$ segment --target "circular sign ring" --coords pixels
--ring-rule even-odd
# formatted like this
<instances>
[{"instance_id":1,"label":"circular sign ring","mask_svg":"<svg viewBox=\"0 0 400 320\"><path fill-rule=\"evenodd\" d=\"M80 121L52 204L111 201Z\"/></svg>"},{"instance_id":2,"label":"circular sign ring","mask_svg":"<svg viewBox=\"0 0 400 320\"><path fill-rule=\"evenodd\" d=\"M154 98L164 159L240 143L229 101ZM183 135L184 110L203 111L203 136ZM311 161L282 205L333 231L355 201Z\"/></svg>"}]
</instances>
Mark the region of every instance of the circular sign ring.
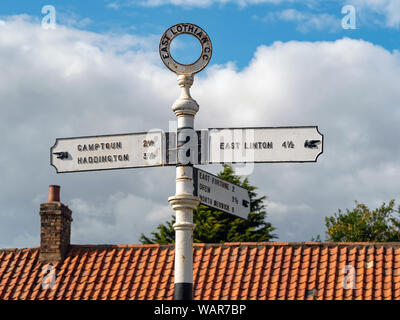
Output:
<instances>
[{"instance_id":1,"label":"circular sign ring","mask_svg":"<svg viewBox=\"0 0 400 320\"><path fill-rule=\"evenodd\" d=\"M199 72L207 66L212 56L212 46L210 38L202 28L190 23L179 23L167 29L164 33L160 40L159 47L159 53L162 61L170 70L179 75L192 75ZM170 45L173 39L182 34L188 34L194 36L200 43L202 47L202 52L198 60L191 64L181 64L172 58L170 51Z\"/></svg>"}]
</instances>

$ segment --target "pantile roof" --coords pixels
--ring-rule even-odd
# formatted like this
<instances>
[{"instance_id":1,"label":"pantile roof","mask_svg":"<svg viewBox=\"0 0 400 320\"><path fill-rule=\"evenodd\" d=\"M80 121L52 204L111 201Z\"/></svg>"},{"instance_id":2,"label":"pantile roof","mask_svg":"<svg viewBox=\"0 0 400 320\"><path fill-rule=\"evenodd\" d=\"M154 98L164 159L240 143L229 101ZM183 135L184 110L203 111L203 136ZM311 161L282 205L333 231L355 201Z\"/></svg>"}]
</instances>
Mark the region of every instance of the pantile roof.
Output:
<instances>
[{"instance_id":1,"label":"pantile roof","mask_svg":"<svg viewBox=\"0 0 400 320\"><path fill-rule=\"evenodd\" d=\"M226 243L222 244L193 244L194 289L194 300L236 300L240 299L275 300L323 300L400 299L400 243ZM173 299L174 281L174 245L71 245L64 260L54 265L53 268L38 261L39 248L22 249L0 249L0 299L8 300L21 299L101 299L137 300L146 299ZM56 281L52 283L52 273Z\"/></svg>"}]
</instances>

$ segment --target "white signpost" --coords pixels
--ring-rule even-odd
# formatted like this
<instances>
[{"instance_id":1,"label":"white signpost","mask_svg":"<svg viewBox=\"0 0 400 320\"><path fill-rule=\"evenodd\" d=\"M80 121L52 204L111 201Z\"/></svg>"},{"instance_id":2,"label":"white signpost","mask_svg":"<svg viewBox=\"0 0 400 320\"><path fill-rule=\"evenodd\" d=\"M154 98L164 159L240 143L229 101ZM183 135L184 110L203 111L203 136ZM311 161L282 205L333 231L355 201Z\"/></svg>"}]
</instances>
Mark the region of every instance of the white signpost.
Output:
<instances>
[{"instance_id":1,"label":"white signpost","mask_svg":"<svg viewBox=\"0 0 400 320\"><path fill-rule=\"evenodd\" d=\"M115 135L96 136L88 137L64 138L56 139L55 145L50 149L51 165L55 167L57 173L66 172L70 172L132 168L156 166L161 166L163 163L163 132L149 132L147 133L138 133Z\"/></svg>"},{"instance_id":2,"label":"white signpost","mask_svg":"<svg viewBox=\"0 0 400 320\"><path fill-rule=\"evenodd\" d=\"M318 157L322 152L323 140L323 136L315 125L308 127L286 127L264 128L245 128L223 129L209 129L209 163L251 163L274 162L315 162Z\"/></svg>"},{"instance_id":3,"label":"white signpost","mask_svg":"<svg viewBox=\"0 0 400 320\"><path fill-rule=\"evenodd\" d=\"M190 96L190 89L194 80L194 75L206 67L212 57L212 47L210 38L202 28L190 23L180 23L167 29L161 38L159 46L160 58L167 67L178 75L178 83L181 88L181 95L171 107L177 118L178 125L176 133L153 132L56 139L56 143L50 149L50 162L58 173L104 170L158 166L176 166L176 194L167 199L176 213L175 234L175 276L174 299L179 300L193 299L193 258L192 253L193 225L193 210L201 203L211 207L246 219L250 212L250 198L247 190L200 169L193 168L193 164L224 163L293 162L315 162L323 150L323 137L316 126L302 127L250 128L237 128L194 130L194 119L200 105ZM193 35L201 44L202 52L199 58L192 64L181 64L173 59L170 53L170 45L173 39L182 34Z\"/></svg>"},{"instance_id":4,"label":"white signpost","mask_svg":"<svg viewBox=\"0 0 400 320\"><path fill-rule=\"evenodd\" d=\"M250 211L250 199L248 190L242 187L238 186L219 177L194 167L193 177L194 187L194 195L199 197L201 203L208 206L216 209L220 211L226 212L240 217L246 219Z\"/></svg>"},{"instance_id":5,"label":"white signpost","mask_svg":"<svg viewBox=\"0 0 400 320\"><path fill-rule=\"evenodd\" d=\"M192 164L233 163L302 162L316 162L318 157L323 151L323 136L318 130L318 126L295 126L297 127L247 128L213 128L205 130L197 130L189 139L188 144L192 142L192 147L194 155ZM168 146L171 150L177 149L176 144L176 134L172 133L167 133L170 142ZM177 164L177 157L171 155L166 165L173 165Z\"/></svg>"}]
</instances>

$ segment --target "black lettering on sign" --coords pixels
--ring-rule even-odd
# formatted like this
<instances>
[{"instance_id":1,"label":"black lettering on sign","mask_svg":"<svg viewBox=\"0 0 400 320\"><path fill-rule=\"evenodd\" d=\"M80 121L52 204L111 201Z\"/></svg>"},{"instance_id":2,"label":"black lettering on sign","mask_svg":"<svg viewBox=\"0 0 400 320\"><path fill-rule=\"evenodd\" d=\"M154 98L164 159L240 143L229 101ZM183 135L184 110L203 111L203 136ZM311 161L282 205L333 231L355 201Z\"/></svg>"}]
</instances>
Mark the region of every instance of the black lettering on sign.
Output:
<instances>
[{"instance_id":1,"label":"black lettering on sign","mask_svg":"<svg viewBox=\"0 0 400 320\"><path fill-rule=\"evenodd\" d=\"M294 141L286 141L282 143L282 147L284 147L286 149L294 149L294 145L295 146L293 142Z\"/></svg>"},{"instance_id":2,"label":"black lettering on sign","mask_svg":"<svg viewBox=\"0 0 400 320\"><path fill-rule=\"evenodd\" d=\"M209 182L210 176L206 174L202 173L204 172L199 171L199 176L201 180L205 180L205 181Z\"/></svg>"},{"instance_id":3,"label":"black lettering on sign","mask_svg":"<svg viewBox=\"0 0 400 320\"><path fill-rule=\"evenodd\" d=\"M143 147L146 148L154 146L155 143L154 140L143 140Z\"/></svg>"},{"instance_id":4,"label":"black lettering on sign","mask_svg":"<svg viewBox=\"0 0 400 320\"><path fill-rule=\"evenodd\" d=\"M161 45L162 43L162 46L167 46L170 39L168 37L164 37L162 40ZM165 49L166 52L166 47L161 49L161 50L165 51L163 50Z\"/></svg>"},{"instance_id":5,"label":"black lettering on sign","mask_svg":"<svg viewBox=\"0 0 400 320\"><path fill-rule=\"evenodd\" d=\"M220 149L239 149L240 147L240 143L238 142L231 142L229 143L220 143Z\"/></svg>"},{"instance_id":6,"label":"black lettering on sign","mask_svg":"<svg viewBox=\"0 0 400 320\"><path fill-rule=\"evenodd\" d=\"M143 155L143 159L146 160L152 160L156 158L156 154L155 154L151 152L149 153L144 153Z\"/></svg>"},{"instance_id":7,"label":"black lettering on sign","mask_svg":"<svg viewBox=\"0 0 400 320\"><path fill-rule=\"evenodd\" d=\"M213 202L211 198L201 195L199 195L199 199L200 197L201 202L211 205L213 204Z\"/></svg>"},{"instance_id":8,"label":"black lettering on sign","mask_svg":"<svg viewBox=\"0 0 400 320\"><path fill-rule=\"evenodd\" d=\"M200 182L199 189L207 193L210 193L211 190L209 186L208 188L208 186L201 183Z\"/></svg>"},{"instance_id":9,"label":"black lettering on sign","mask_svg":"<svg viewBox=\"0 0 400 320\"><path fill-rule=\"evenodd\" d=\"M225 211L229 211L228 212L230 211L230 206L224 203L220 202L216 200L214 200L214 207L221 209Z\"/></svg>"},{"instance_id":10,"label":"black lettering on sign","mask_svg":"<svg viewBox=\"0 0 400 320\"><path fill-rule=\"evenodd\" d=\"M99 143L89 144L79 145L77 146L77 150L81 152L88 151L106 150L107 148L108 150L115 149L122 149L122 142L113 142L109 143Z\"/></svg>"},{"instance_id":11,"label":"black lettering on sign","mask_svg":"<svg viewBox=\"0 0 400 320\"><path fill-rule=\"evenodd\" d=\"M244 145L244 149L273 149L273 142L245 142Z\"/></svg>"}]
</instances>

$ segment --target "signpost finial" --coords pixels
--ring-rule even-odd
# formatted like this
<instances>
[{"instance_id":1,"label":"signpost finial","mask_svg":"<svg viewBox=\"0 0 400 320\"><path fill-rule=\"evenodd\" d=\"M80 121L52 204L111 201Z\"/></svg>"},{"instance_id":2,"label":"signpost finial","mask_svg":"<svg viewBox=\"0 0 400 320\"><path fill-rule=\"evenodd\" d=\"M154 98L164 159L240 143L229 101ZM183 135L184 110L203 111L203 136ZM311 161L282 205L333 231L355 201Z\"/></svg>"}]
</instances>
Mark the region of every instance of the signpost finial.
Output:
<instances>
[{"instance_id":1,"label":"signpost finial","mask_svg":"<svg viewBox=\"0 0 400 320\"><path fill-rule=\"evenodd\" d=\"M207 66L211 59L212 53L212 46L210 38L206 32L199 26L189 23L179 23L167 29L164 33L160 40L159 47L159 52L161 59L168 69L179 75L193 75L199 72ZM196 61L191 64L182 64L176 61L172 56L170 52L170 45L173 39L182 34L188 34L193 36L200 42L202 49L201 55Z\"/></svg>"}]
</instances>

